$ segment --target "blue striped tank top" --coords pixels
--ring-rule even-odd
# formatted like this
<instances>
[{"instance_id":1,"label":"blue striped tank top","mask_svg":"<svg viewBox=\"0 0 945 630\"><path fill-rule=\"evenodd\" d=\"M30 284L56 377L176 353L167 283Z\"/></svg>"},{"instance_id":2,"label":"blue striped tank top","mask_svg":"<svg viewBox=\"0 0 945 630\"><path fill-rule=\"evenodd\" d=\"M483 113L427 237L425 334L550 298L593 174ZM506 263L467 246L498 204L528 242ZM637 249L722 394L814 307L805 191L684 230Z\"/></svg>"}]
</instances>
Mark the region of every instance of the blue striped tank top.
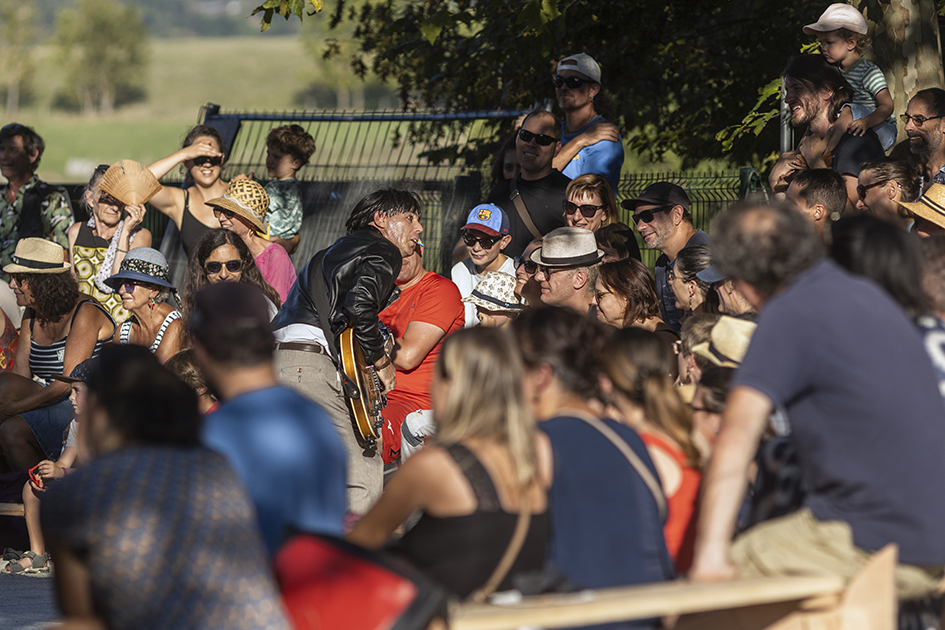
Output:
<instances>
[{"instance_id":1,"label":"blue striped tank top","mask_svg":"<svg viewBox=\"0 0 945 630\"><path fill-rule=\"evenodd\" d=\"M29 365L32 375L47 381L51 376L63 374L63 368L65 349L68 336L45 346L38 344L32 336L35 317L30 320L31 339ZM73 313L72 319L70 323L70 332L79 309L86 303L90 303L104 313L114 325L114 321L105 309L98 303L90 299L80 301ZM99 354L103 346L111 341L111 336L101 340L97 340L91 356L93 358Z\"/></svg>"}]
</instances>

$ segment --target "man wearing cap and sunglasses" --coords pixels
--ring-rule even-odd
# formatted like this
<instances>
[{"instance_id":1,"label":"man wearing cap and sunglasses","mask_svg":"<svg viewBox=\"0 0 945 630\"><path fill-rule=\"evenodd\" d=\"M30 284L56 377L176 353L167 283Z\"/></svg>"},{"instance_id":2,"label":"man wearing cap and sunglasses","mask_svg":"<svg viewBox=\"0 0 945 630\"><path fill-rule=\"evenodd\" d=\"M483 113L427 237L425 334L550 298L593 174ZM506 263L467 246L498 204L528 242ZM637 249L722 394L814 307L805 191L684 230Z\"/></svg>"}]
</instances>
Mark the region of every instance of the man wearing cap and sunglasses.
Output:
<instances>
[{"instance_id":1,"label":"man wearing cap and sunglasses","mask_svg":"<svg viewBox=\"0 0 945 630\"><path fill-rule=\"evenodd\" d=\"M597 62L584 52L561 59L557 64L557 71L552 80L559 106L564 111L565 119L562 123L562 147L554 161L554 167L571 179L587 173L594 173L606 177L614 191L618 187L621 168L624 161L624 152L618 128L599 114L595 105L595 99L601 96L601 70Z\"/></svg>"},{"instance_id":2,"label":"man wearing cap and sunglasses","mask_svg":"<svg viewBox=\"0 0 945 630\"><path fill-rule=\"evenodd\" d=\"M646 247L662 252L654 265L656 288L663 320L678 333L681 329L682 311L676 308L676 299L670 283L669 273L674 267L678 253L686 247L708 244L709 238L706 233L694 227L689 209L690 201L683 188L669 182L658 182L649 186L637 197L621 201L622 207L634 213L631 218Z\"/></svg>"}]
</instances>

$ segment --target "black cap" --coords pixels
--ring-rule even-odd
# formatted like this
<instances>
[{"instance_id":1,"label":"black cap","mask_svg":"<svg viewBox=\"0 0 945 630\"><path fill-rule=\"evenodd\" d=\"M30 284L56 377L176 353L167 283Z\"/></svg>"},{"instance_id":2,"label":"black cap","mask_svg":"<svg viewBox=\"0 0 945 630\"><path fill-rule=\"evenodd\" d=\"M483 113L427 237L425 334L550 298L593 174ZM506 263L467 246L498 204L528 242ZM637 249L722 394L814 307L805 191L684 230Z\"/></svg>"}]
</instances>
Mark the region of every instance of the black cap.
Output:
<instances>
[{"instance_id":1,"label":"black cap","mask_svg":"<svg viewBox=\"0 0 945 630\"><path fill-rule=\"evenodd\" d=\"M630 199L625 199L620 203L623 208L633 212L638 204L655 205L662 206L666 205L681 206L688 211L691 203L689 198L683 189L678 185L668 182L657 182L649 186L637 197Z\"/></svg>"}]
</instances>

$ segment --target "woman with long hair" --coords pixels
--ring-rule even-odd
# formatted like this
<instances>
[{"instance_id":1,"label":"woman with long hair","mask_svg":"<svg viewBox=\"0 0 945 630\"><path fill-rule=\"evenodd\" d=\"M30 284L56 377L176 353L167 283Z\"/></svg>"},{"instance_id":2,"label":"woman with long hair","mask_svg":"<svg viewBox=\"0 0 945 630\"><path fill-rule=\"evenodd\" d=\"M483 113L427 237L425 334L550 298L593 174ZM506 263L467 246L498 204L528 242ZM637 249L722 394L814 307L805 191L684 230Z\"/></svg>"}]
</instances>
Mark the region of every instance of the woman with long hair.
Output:
<instances>
[{"instance_id":1,"label":"woman with long hair","mask_svg":"<svg viewBox=\"0 0 945 630\"><path fill-rule=\"evenodd\" d=\"M679 252L673 269L669 270L669 278L675 297L677 308L685 311L685 317L697 313L718 313L719 302L717 293L713 291L711 285L698 278L696 274L712 265L707 245L699 245L685 248Z\"/></svg>"},{"instance_id":2,"label":"woman with long hair","mask_svg":"<svg viewBox=\"0 0 945 630\"><path fill-rule=\"evenodd\" d=\"M434 440L405 462L393 476L379 502L357 524L347 539L372 551L381 548L416 509L422 512L419 522L394 546L394 551L437 579L444 587L465 599L488 582L508 546L519 521L527 522L527 534L511 569L497 587L501 590L511 586L511 575L542 569L550 530L546 492L551 480L550 450L546 436L537 432L522 390L522 362L509 335L504 330L478 327L459 331L447 337L436 365L431 393L438 430Z\"/></svg>"},{"instance_id":3,"label":"woman with long hair","mask_svg":"<svg viewBox=\"0 0 945 630\"><path fill-rule=\"evenodd\" d=\"M883 157L865 162L861 165L858 179L856 208L861 212L867 213L906 229L912 220L911 216L898 202L916 202L921 193L920 179L915 170L908 162L890 157Z\"/></svg>"},{"instance_id":4,"label":"woman with long hair","mask_svg":"<svg viewBox=\"0 0 945 630\"><path fill-rule=\"evenodd\" d=\"M695 504L701 479L699 453L692 440L692 423L691 410L677 394L671 373L675 357L653 333L633 328L618 331L611 339L602 359L607 379L605 389L611 403L620 411L623 421L640 435L657 469L669 506L669 517L664 527L667 546L679 573L685 573L691 564L695 532Z\"/></svg>"}]
</instances>

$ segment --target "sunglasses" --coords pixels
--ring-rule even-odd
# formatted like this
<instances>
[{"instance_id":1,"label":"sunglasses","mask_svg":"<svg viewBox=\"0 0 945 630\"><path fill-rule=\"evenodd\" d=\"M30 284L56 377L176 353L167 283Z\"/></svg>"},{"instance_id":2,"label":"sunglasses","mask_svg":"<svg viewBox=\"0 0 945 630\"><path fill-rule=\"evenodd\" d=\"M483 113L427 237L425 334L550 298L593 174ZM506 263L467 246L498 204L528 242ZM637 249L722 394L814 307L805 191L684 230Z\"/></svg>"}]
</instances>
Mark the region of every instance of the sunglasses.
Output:
<instances>
[{"instance_id":1,"label":"sunglasses","mask_svg":"<svg viewBox=\"0 0 945 630\"><path fill-rule=\"evenodd\" d=\"M661 212L665 212L675 207L673 204L648 210L644 210L631 216L633 222L636 226L641 222L648 223L652 222L655 217L655 214Z\"/></svg>"},{"instance_id":2,"label":"sunglasses","mask_svg":"<svg viewBox=\"0 0 945 630\"><path fill-rule=\"evenodd\" d=\"M475 236L468 232L463 232L463 240L465 244L470 247L475 247L477 241L483 249L490 249L503 238L500 236Z\"/></svg>"},{"instance_id":3,"label":"sunglasses","mask_svg":"<svg viewBox=\"0 0 945 630\"><path fill-rule=\"evenodd\" d=\"M205 269L209 274L214 275L220 273L224 265L229 273L235 273L240 272L243 266L243 261L236 259L238 260L229 260L224 262L216 261L209 261L205 263Z\"/></svg>"},{"instance_id":4,"label":"sunglasses","mask_svg":"<svg viewBox=\"0 0 945 630\"><path fill-rule=\"evenodd\" d=\"M133 281L124 281L119 288L121 292L133 293L136 287L142 287L149 288L149 286L145 283Z\"/></svg>"},{"instance_id":5,"label":"sunglasses","mask_svg":"<svg viewBox=\"0 0 945 630\"><path fill-rule=\"evenodd\" d=\"M866 196L867 191L872 188L885 184L890 180L886 179L882 179L867 185L857 185L856 189L859 200L864 200Z\"/></svg>"},{"instance_id":6,"label":"sunglasses","mask_svg":"<svg viewBox=\"0 0 945 630\"><path fill-rule=\"evenodd\" d=\"M117 207L118 208L123 208L125 204L120 201L107 193L103 191L99 195L98 202L99 204Z\"/></svg>"},{"instance_id":7,"label":"sunglasses","mask_svg":"<svg viewBox=\"0 0 945 630\"><path fill-rule=\"evenodd\" d=\"M537 271L538 267L538 263L535 263L534 261L522 259L521 257L515 257L514 260L514 266L516 270L524 266L525 273L529 275L534 275Z\"/></svg>"},{"instance_id":8,"label":"sunglasses","mask_svg":"<svg viewBox=\"0 0 945 630\"><path fill-rule=\"evenodd\" d=\"M580 205L567 201L563 201L563 210L569 216L574 214L578 211L586 218L592 218L598 211L604 207L603 205L594 205L588 204Z\"/></svg>"},{"instance_id":9,"label":"sunglasses","mask_svg":"<svg viewBox=\"0 0 945 630\"><path fill-rule=\"evenodd\" d=\"M544 134L536 134L521 128L517 136L524 142L527 143L533 140L540 146L549 146L559 141L558 139Z\"/></svg>"},{"instance_id":10,"label":"sunglasses","mask_svg":"<svg viewBox=\"0 0 945 630\"><path fill-rule=\"evenodd\" d=\"M192 160L195 166L210 166L212 167L221 165L223 162L223 156L198 156Z\"/></svg>"},{"instance_id":11,"label":"sunglasses","mask_svg":"<svg viewBox=\"0 0 945 630\"><path fill-rule=\"evenodd\" d=\"M916 128L921 128L923 124L927 121L932 120L943 118L943 116L924 117L920 115L912 116L908 114L904 113L900 117L904 124L908 124L911 119Z\"/></svg>"},{"instance_id":12,"label":"sunglasses","mask_svg":"<svg viewBox=\"0 0 945 630\"><path fill-rule=\"evenodd\" d=\"M584 83L591 84L595 83L594 81L573 76L567 78L557 75L551 80L556 89L560 89L565 86L572 90L580 88Z\"/></svg>"}]
</instances>

